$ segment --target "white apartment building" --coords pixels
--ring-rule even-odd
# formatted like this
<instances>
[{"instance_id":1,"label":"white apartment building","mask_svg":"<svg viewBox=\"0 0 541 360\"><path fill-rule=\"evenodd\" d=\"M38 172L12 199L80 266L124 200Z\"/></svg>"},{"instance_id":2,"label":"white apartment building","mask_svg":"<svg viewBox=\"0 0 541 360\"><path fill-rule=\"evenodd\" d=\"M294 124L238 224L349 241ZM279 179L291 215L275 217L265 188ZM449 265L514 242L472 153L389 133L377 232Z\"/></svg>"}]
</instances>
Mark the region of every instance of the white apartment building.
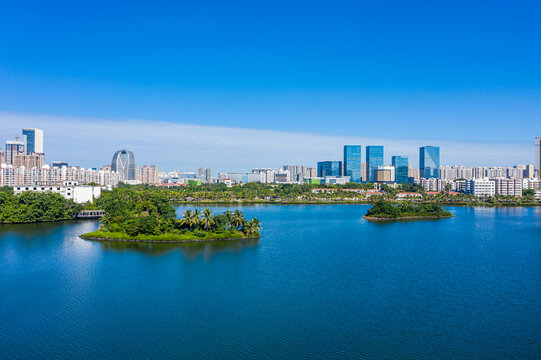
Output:
<instances>
[{"instance_id":1,"label":"white apartment building","mask_svg":"<svg viewBox=\"0 0 541 360\"><path fill-rule=\"evenodd\" d=\"M519 179L504 179L498 178L500 179L491 179L495 184L495 194L499 195L508 196L513 196L522 197L522 186L523 182Z\"/></svg>"},{"instance_id":2,"label":"white apartment building","mask_svg":"<svg viewBox=\"0 0 541 360\"><path fill-rule=\"evenodd\" d=\"M445 186L449 183L449 181L435 178L430 178L426 179L422 178L417 183L420 185L426 190L424 191L433 191L440 192L445 190Z\"/></svg>"},{"instance_id":3,"label":"white apartment building","mask_svg":"<svg viewBox=\"0 0 541 360\"><path fill-rule=\"evenodd\" d=\"M83 204L87 202L91 202L95 199L101 196L102 187L96 186L79 185L75 182L66 181L60 186L13 186L14 194L18 195L26 191L39 192L49 192L61 194L64 198L75 201L74 202ZM110 190L113 187L103 187Z\"/></svg>"},{"instance_id":4,"label":"white apartment building","mask_svg":"<svg viewBox=\"0 0 541 360\"><path fill-rule=\"evenodd\" d=\"M40 168L14 167L11 165L2 164L0 167L0 186L29 186L45 184L50 185L56 185L61 184L66 181L75 181L80 184L95 183L101 186L115 186L124 180L122 173L106 170L85 169L80 167L54 167L46 165Z\"/></svg>"},{"instance_id":5,"label":"white apartment building","mask_svg":"<svg viewBox=\"0 0 541 360\"><path fill-rule=\"evenodd\" d=\"M540 185L540 180L536 178L529 178L527 179L523 179L522 182L522 188L525 189L538 189L540 188L539 183Z\"/></svg>"},{"instance_id":6,"label":"white apartment building","mask_svg":"<svg viewBox=\"0 0 541 360\"><path fill-rule=\"evenodd\" d=\"M471 180L466 180L465 184L467 189L465 189L467 194L471 194L475 196L495 196L495 181L487 179L473 179Z\"/></svg>"}]
</instances>

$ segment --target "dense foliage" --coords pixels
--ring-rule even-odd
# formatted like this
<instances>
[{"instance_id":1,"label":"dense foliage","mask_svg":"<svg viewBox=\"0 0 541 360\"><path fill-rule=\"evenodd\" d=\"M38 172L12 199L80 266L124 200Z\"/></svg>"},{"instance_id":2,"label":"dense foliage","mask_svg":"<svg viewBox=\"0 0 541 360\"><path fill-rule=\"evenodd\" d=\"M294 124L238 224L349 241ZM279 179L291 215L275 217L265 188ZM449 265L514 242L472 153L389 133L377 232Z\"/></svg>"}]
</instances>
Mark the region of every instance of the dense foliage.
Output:
<instances>
[{"instance_id":1,"label":"dense foliage","mask_svg":"<svg viewBox=\"0 0 541 360\"><path fill-rule=\"evenodd\" d=\"M353 202L374 202L380 199L391 200L403 200L396 197L401 192L413 192L420 193L422 197L407 196L405 199L426 202L478 206L510 206L539 205L540 201L535 200L531 192L527 192L525 196L521 197L496 195L492 197L477 197L473 195L441 192L437 193L433 192L427 194L419 184L401 184L396 189L386 185L381 185L381 194L375 195L353 191L353 189L374 190L374 184L368 183L363 184L353 183L342 185L288 184L271 184L251 183L229 187L224 184L210 184L179 186L167 188L145 185L121 185L127 188L147 191L162 194L172 203L191 202L237 202L306 203ZM324 189L327 191L314 191L314 189Z\"/></svg>"},{"instance_id":2,"label":"dense foliage","mask_svg":"<svg viewBox=\"0 0 541 360\"><path fill-rule=\"evenodd\" d=\"M169 200L163 193L149 190L126 187L119 187L112 191L103 192L96 205L104 210L106 215L102 219L100 233L109 233L109 239L128 235L129 238L154 237L180 238L187 239L192 237L209 238L239 237L239 234L257 236L261 227L258 219L245 220L243 213L238 210L233 212L227 211L223 214L214 215L208 208L202 211L196 210L186 210L181 219L177 219L174 208L169 204Z\"/></svg>"},{"instance_id":3,"label":"dense foliage","mask_svg":"<svg viewBox=\"0 0 541 360\"><path fill-rule=\"evenodd\" d=\"M13 188L0 188L0 223L27 223L66 220L74 219L76 214L82 210L82 206L64 198L59 194L47 192L42 193L26 191L19 195L14 195Z\"/></svg>"},{"instance_id":4,"label":"dense foliage","mask_svg":"<svg viewBox=\"0 0 541 360\"><path fill-rule=\"evenodd\" d=\"M417 217L444 217L451 216L451 213L445 211L441 205L433 203L429 204L422 204L416 205L412 202L406 201L400 203L396 206L389 202L381 200L377 202L367 211L366 216L370 217L385 218Z\"/></svg>"}]
</instances>

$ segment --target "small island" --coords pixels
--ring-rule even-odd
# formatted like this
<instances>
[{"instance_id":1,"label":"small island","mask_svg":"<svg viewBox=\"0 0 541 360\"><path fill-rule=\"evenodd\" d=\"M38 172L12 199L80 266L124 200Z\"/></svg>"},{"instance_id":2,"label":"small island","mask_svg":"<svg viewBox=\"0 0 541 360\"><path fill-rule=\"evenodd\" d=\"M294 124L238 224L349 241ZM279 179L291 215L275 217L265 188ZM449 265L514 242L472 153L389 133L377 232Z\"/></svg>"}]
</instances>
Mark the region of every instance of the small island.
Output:
<instances>
[{"instance_id":1,"label":"small island","mask_svg":"<svg viewBox=\"0 0 541 360\"><path fill-rule=\"evenodd\" d=\"M433 203L416 205L412 202L408 201L401 202L396 206L389 202L381 200L373 205L367 212L364 218L370 221L385 221L408 220L438 219L449 218L455 216L444 209L441 205Z\"/></svg>"},{"instance_id":2,"label":"small island","mask_svg":"<svg viewBox=\"0 0 541 360\"><path fill-rule=\"evenodd\" d=\"M185 210L182 219L177 219L174 208L170 205L167 198L161 194L152 192L139 192L126 188L119 188L105 194L99 200L99 204L105 211L105 215L101 220L99 230L81 235L81 238L89 240L112 241L161 242L192 242L251 239L260 237L261 224L257 218L246 220L243 212L236 210L214 215L212 211L207 208L202 211L196 210Z\"/></svg>"}]
</instances>

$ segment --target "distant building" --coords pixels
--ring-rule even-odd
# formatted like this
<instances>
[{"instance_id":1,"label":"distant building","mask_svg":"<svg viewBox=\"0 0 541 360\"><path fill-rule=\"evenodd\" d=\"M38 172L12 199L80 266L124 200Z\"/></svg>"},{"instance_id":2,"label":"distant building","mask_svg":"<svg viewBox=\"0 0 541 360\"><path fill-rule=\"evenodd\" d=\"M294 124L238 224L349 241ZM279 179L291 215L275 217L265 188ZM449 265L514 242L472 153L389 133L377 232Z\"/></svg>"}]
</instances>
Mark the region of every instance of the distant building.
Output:
<instances>
[{"instance_id":1,"label":"distant building","mask_svg":"<svg viewBox=\"0 0 541 360\"><path fill-rule=\"evenodd\" d=\"M390 183L395 181L395 167L391 166L378 166L374 171L374 180L372 181L379 183Z\"/></svg>"},{"instance_id":2,"label":"distant building","mask_svg":"<svg viewBox=\"0 0 541 360\"><path fill-rule=\"evenodd\" d=\"M56 167L61 168L65 166L66 167L68 167L68 163L63 161L52 161L52 163L51 163L53 167ZM110 170L110 165L109 167L109 172Z\"/></svg>"},{"instance_id":3,"label":"distant building","mask_svg":"<svg viewBox=\"0 0 541 360\"><path fill-rule=\"evenodd\" d=\"M322 162L318 162L317 165L318 173L318 177L335 176L342 176L342 162L340 161L324 161Z\"/></svg>"},{"instance_id":4,"label":"distant building","mask_svg":"<svg viewBox=\"0 0 541 360\"><path fill-rule=\"evenodd\" d=\"M362 157L361 156L361 145L344 145L344 157L343 161L344 167L344 176L350 176L351 182L358 183L362 181L361 164Z\"/></svg>"},{"instance_id":5,"label":"distant building","mask_svg":"<svg viewBox=\"0 0 541 360\"><path fill-rule=\"evenodd\" d=\"M522 196L523 183L521 179L491 179L495 184L495 194L499 195L508 196L515 196L519 197Z\"/></svg>"},{"instance_id":6,"label":"distant building","mask_svg":"<svg viewBox=\"0 0 541 360\"><path fill-rule=\"evenodd\" d=\"M26 150L26 155L30 155L32 153L37 153L42 154L44 153L43 130L34 128L27 128L22 130L23 136L23 140Z\"/></svg>"},{"instance_id":7,"label":"distant building","mask_svg":"<svg viewBox=\"0 0 541 360\"><path fill-rule=\"evenodd\" d=\"M19 154L25 154L24 142L23 141L15 140L10 140L6 141L6 164L13 164L15 156Z\"/></svg>"},{"instance_id":8,"label":"distant building","mask_svg":"<svg viewBox=\"0 0 541 360\"><path fill-rule=\"evenodd\" d=\"M361 180L364 182L368 182L369 177L367 171L367 164L366 162L362 162L361 165Z\"/></svg>"},{"instance_id":9,"label":"distant building","mask_svg":"<svg viewBox=\"0 0 541 360\"><path fill-rule=\"evenodd\" d=\"M23 166L29 169L35 168L39 168L43 167L44 163L44 153L31 153L27 155L23 152L19 152L14 156L13 165L15 167L19 167Z\"/></svg>"},{"instance_id":10,"label":"distant building","mask_svg":"<svg viewBox=\"0 0 541 360\"><path fill-rule=\"evenodd\" d=\"M111 169L112 171L122 173L125 181L138 179L138 173L133 152L130 150L122 149L115 152L112 160Z\"/></svg>"},{"instance_id":11,"label":"distant building","mask_svg":"<svg viewBox=\"0 0 541 360\"><path fill-rule=\"evenodd\" d=\"M0 149L0 164L6 164L6 153Z\"/></svg>"},{"instance_id":12,"label":"distant building","mask_svg":"<svg viewBox=\"0 0 541 360\"><path fill-rule=\"evenodd\" d=\"M145 165L141 167L141 183L144 184L156 184L159 182L158 179L158 168L154 165L149 166Z\"/></svg>"},{"instance_id":13,"label":"distant building","mask_svg":"<svg viewBox=\"0 0 541 360\"><path fill-rule=\"evenodd\" d=\"M210 183L212 180L212 170L209 166L208 168L199 168L198 171L199 176L203 182Z\"/></svg>"},{"instance_id":14,"label":"distant building","mask_svg":"<svg viewBox=\"0 0 541 360\"><path fill-rule=\"evenodd\" d=\"M467 194L471 194L475 196L495 196L495 181L486 179L473 179L471 180L465 180L465 191Z\"/></svg>"},{"instance_id":15,"label":"distant building","mask_svg":"<svg viewBox=\"0 0 541 360\"><path fill-rule=\"evenodd\" d=\"M408 157L406 156L393 156L392 159L392 165L395 169L395 182L399 184L408 183L409 181L409 168Z\"/></svg>"},{"instance_id":16,"label":"distant building","mask_svg":"<svg viewBox=\"0 0 541 360\"><path fill-rule=\"evenodd\" d=\"M384 146L366 146L366 161L367 165L368 181L372 182L375 181L375 170L380 166L384 165Z\"/></svg>"},{"instance_id":17,"label":"distant building","mask_svg":"<svg viewBox=\"0 0 541 360\"><path fill-rule=\"evenodd\" d=\"M420 178L440 178L440 148L433 146L425 146L420 148L419 152L420 160Z\"/></svg>"},{"instance_id":18,"label":"distant building","mask_svg":"<svg viewBox=\"0 0 541 360\"><path fill-rule=\"evenodd\" d=\"M334 185L343 185L351 181L349 176L325 176L325 184Z\"/></svg>"},{"instance_id":19,"label":"distant building","mask_svg":"<svg viewBox=\"0 0 541 360\"><path fill-rule=\"evenodd\" d=\"M430 178L426 179L421 177L418 181L419 185L420 185L426 190L424 191L429 191L440 192L445 190L445 186L446 186L448 182L444 180L435 178Z\"/></svg>"},{"instance_id":20,"label":"distant building","mask_svg":"<svg viewBox=\"0 0 541 360\"><path fill-rule=\"evenodd\" d=\"M541 136L539 136L535 138L535 167L537 171L538 177L540 180L541 178Z\"/></svg>"}]
</instances>

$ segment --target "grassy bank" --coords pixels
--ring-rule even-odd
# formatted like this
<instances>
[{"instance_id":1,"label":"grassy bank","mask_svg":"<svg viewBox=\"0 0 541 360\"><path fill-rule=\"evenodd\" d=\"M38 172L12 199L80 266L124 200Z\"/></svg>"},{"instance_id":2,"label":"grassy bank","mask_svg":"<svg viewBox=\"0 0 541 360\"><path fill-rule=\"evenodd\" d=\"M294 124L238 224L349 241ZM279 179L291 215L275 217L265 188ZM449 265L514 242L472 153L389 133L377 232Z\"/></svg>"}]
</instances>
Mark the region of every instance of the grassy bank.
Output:
<instances>
[{"instance_id":1,"label":"grassy bank","mask_svg":"<svg viewBox=\"0 0 541 360\"><path fill-rule=\"evenodd\" d=\"M236 230L230 230L222 232L190 232L178 234L179 233L165 233L157 235L144 234L132 235L122 232L111 232L99 230L81 235L81 238L89 240L112 241L123 241L146 242L192 242L215 241L258 238L261 236L258 232L251 234L245 234L244 232Z\"/></svg>"}]
</instances>

